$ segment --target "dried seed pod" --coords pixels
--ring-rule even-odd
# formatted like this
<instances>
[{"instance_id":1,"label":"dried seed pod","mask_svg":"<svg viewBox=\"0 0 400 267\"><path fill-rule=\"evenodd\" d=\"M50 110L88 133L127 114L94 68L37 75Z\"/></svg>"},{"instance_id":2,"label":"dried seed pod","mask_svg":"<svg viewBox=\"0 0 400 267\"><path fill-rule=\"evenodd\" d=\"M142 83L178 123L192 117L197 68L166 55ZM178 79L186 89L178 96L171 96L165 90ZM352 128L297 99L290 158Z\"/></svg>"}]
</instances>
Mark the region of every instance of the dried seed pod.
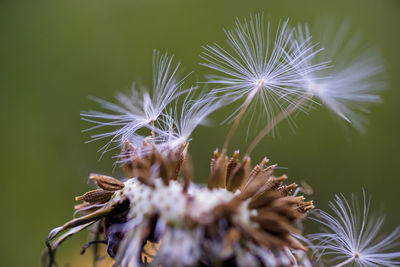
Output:
<instances>
[{"instance_id":1,"label":"dried seed pod","mask_svg":"<svg viewBox=\"0 0 400 267\"><path fill-rule=\"evenodd\" d=\"M282 247L287 245L287 244L286 240L281 237L275 236L265 231L255 230L251 231L248 231L253 239L258 243L268 248L277 247Z\"/></svg>"},{"instance_id":2,"label":"dried seed pod","mask_svg":"<svg viewBox=\"0 0 400 267\"><path fill-rule=\"evenodd\" d=\"M110 191L108 191L101 189L97 189L95 190L89 191L84 194L84 195L76 197L75 200L78 201L83 201L91 203L103 203L109 200L114 193Z\"/></svg>"},{"instance_id":3,"label":"dried seed pod","mask_svg":"<svg viewBox=\"0 0 400 267\"><path fill-rule=\"evenodd\" d=\"M150 173L151 175L150 168L151 166L147 160L143 158L142 159L138 158L139 159L135 159L134 164L134 177L136 177L138 179L144 184L151 186L153 184L150 180Z\"/></svg>"},{"instance_id":4,"label":"dried seed pod","mask_svg":"<svg viewBox=\"0 0 400 267\"><path fill-rule=\"evenodd\" d=\"M183 163L185 159L185 155L187 150L188 144L188 143L186 144L181 146L181 147L176 154L175 159L175 166L173 175L172 180L177 180L179 176L180 172L182 168Z\"/></svg>"},{"instance_id":5,"label":"dried seed pod","mask_svg":"<svg viewBox=\"0 0 400 267\"><path fill-rule=\"evenodd\" d=\"M274 165L273 165L259 172L257 171L253 172L254 176L248 179L249 180L246 184L242 190L241 194L240 194L243 199L247 199L248 198L257 196L262 189L268 182L273 172L273 169Z\"/></svg>"},{"instance_id":6,"label":"dried seed pod","mask_svg":"<svg viewBox=\"0 0 400 267\"><path fill-rule=\"evenodd\" d=\"M259 194L255 195L257 196L252 197L249 203L248 207L251 209L256 209L267 206L275 200L276 200L278 196L276 193L277 192L267 192L269 193Z\"/></svg>"},{"instance_id":7,"label":"dried seed pod","mask_svg":"<svg viewBox=\"0 0 400 267\"><path fill-rule=\"evenodd\" d=\"M289 220L284 216L271 211L267 212L261 213L256 216L252 216L251 219L252 221L257 222L260 227L267 231L272 232L270 233L280 234L299 233L299 231L295 227L291 225Z\"/></svg>"},{"instance_id":8,"label":"dried seed pod","mask_svg":"<svg viewBox=\"0 0 400 267\"><path fill-rule=\"evenodd\" d=\"M184 144L175 150L169 150L166 156L159 155L162 157L163 165L164 163L166 177L163 177L163 181L164 179L168 180L163 182L167 182L167 183L171 180L177 180L179 176L185 157L186 151L188 144Z\"/></svg>"},{"instance_id":9,"label":"dried seed pod","mask_svg":"<svg viewBox=\"0 0 400 267\"><path fill-rule=\"evenodd\" d=\"M295 183L293 183L289 185L280 186L277 190L281 195L282 197L287 196L293 191L293 189L297 187L297 184Z\"/></svg>"},{"instance_id":10,"label":"dried seed pod","mask_svg":"<svg viewBox=\"0 0 400 267\"><path fill-rule=\"evenodd\" d=\"M267 175L268 172L270 175L270 176L266 183L261 187L257 193L257 195L262 194L269 191L276 190L280 187L283 181L287 179L287 175L283 175L277 178L272 176L271 177L273 168L277 165L272 165L265 169L264 171Z\"/></svg>"},{"instance_id":11,"label":"dried seed pod","mask_svg":"<svg viewBox=\"0 0 400 267\"><path fill-rule=\"evenodd\" d=\"M304 214L305 213L310 210L314 208L313 201L306 201L308 202L301 201L298 205L297 210L302 213Z\"/></svg>"},{"instance_id":12,"label":"dried seed pod","mask_svg":"<svg viewBox=\"0 0 400 267\"><path fill-rule=\"evenodd\" d=\"M250 158L246 155L242 160L240 164L235 167L237 168L234 169L230 178L227 186L228 190L233 192L241 188L248 177L251 167Z\"/></svg>"},{"instance_id":13,"label":"dried seed pod","mask_svg":"<svg viewBox=\"0 0 400 267\"><path fill-rule=\"evenodd\" d=\"M249 177L247 183L249 183L259 172L264 170L265 166L269 161L265 156L262 161L253 168L249 175ZM272 166L274 166L273 164Z\"/></svg>"},{"instance_id":14,"label":"dried seed pod","mask_svg":"<svg viewBox=\"0 0 400 267\"><path fill-rule=\"evenodd\" d=\"M256 165L251 171L246 182L245 188L246 187L252 182L254 178L258 176L263 170L263 169L260 165Z\"/></svg>"},{"instance_id":15,"label":"dried seed pod","mask_svg":"<svg viewBox=\"0 0 400 267\"><path fill-rule=\"evenodd\" d=\"M135 149L132 144L127 141L125 141L124 144L124 146L121 153L120 159L122 168L126 176L130 178L134 176L134 173L132 161L133 154L135 150Z\"/></svg>"},{"instance_id":16,"label":"dried seed pod","mask_svg":"<svg viewBox=\"0 0 400 267\"><path fill-rule=\"evenodd\" d=\"M90 179L95 181L98 186L103 189L109 191L116 191L121 189L124 188L124 184L120 181L112 177L107 176L103 175L92 174L91 176L90 174Z\"/></svg>"},{"instance_id":17,"label":"dried seed pod","mask_svg":"<svg viewBox=\"0 0 400 267\"><path fill-rule=\"evenodd\" d=\"M183 171L184 175L183 176L183 180L184 184L183 189L184 192L187 192L188 189L190 184L193 179L193 172L194 174L193 167L193 163L191 159L190 154L188 154L183 164Z\"/></svg>"},{"instance_id":18,"label":"dried seed pod","mask_svg":"<svg viewBox=\"0 0 400 267\"><path fill-rule=\"evenodd\" d=\"M229 183L230 177L232 172L234 169L239 163L238 157L239 155L239 150L235 150L233 154L228 163L226 175L226 180L228 185Z\"/></svg>"},{"instance_id":19,"label":"dried seed pod","mask_svg":"<svg viewBox=\"0 0 400 267\"><path fill-rule=\"evenodd\" d=\"M228 162L228 158L226 156L224 152L223 153L216 155L218 156L214 161L212 165L212 167L210 177L208 183L208 188L212 189L213 188L225 188L226 186L226 175Z\"/></svg>"},{"instance_id":20,"label":"dried seed pod","mask_svg":"<svg viewBox=\"0 0 400 267\"><path fill-rule=\"evenodd\" d=\"M219 152L218 149L215 149L213 153L213 158L211 159L210 166L210 170L212 170L214 166L216 160L219 156Z\"/></svg>"},{"instance_id":21,"label":"dried seed pod","mask_svg":"<svg viewBox=\"0 0 400 267\"><path fill-rule=\"evenodd\" d=\"M157 153L154 153L153 164L149 164L149 168L152 166L157 166L158 172L157 176L161 177L161 178L166 185L167 185L169 181L171 176L168 163L161 153L157 151ZM148 172L150 173L150 169Z\"/></svg>"}]
</instances>

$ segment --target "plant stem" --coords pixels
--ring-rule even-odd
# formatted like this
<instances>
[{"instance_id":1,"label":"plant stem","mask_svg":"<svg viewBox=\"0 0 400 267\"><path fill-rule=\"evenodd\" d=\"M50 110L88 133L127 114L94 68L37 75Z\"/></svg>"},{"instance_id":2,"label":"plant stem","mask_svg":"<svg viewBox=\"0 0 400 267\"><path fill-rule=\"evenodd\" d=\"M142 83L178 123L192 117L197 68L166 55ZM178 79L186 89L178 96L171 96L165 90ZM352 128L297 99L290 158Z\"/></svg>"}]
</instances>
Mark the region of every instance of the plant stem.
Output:
<instances>
[{"instance_id":1,"label":"plant stem","mask_svg":"<svg viewBox=\"0 0 400 267\"><path fill-rule=\"evenodd\" d=\"M153 141L154 143L156 138L155 133L155 121L154 120L150 120L152 121L150 122L152 126L151 133Z\"/></svg>"},{"instance_id":2,"label":"plant stem","mask_svg":"<svg viewBox=\"0 0 400 267\"><path fill-rule=\"evenodd\" d=\"M268 123L258 134L253 140L248 149L246 153L246 155L250 155L251 153L257 145L275 126L288 117L310 99L309 97L304 97L302 100L296 103L292 103L287 109L283 110L271 120Z\"/></svg>"},{"instance_id":3,"label":"plant stem","mask_svg":"<svg viewBox=\"0 0 400 267\"><path fill-rule=\"evenodd\" d=\"M240 110L238 115L234 121L234 122L225 140L222 151L223 153L226 152L226 151L231 140L240 122L243 117L245 112L259 89L261 88L262 84L263 83L259 83L248 95L245 100Z\"/></svg>"}]
</instances>

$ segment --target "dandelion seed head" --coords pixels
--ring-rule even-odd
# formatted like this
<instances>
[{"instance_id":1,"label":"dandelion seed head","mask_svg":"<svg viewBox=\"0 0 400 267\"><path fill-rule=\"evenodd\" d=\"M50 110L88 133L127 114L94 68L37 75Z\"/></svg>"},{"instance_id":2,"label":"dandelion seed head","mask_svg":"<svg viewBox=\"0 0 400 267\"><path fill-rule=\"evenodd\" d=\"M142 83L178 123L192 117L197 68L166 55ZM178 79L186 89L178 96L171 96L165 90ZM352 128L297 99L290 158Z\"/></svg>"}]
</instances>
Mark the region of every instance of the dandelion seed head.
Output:
<instances>
[{"instance_id":1,"label":"dandelion seed head","mask_svg":"<svg viewBox=\"0 0 400 267\"><path fill-rule=\"evenodd\" d=\"M113 149L116 147L121 147L125 141L130 141L137 138L137 132L141 129L152 129L158 122L169 105L183 93L182 87L184 80L178 77L180 64L174 64L174 57L167 54L169 53L162 54L156 49L153 54L153 87L151 91L144 89L138 90L135 83L132 86L130 95L121 93L117 95L118 104L116 104L96 98L94 100L101 104L102 108L111 113L92 111L80 113L83 119L95 124L95 126L85 131L106 127L113 127L118 129L93 135L91 141L107 138L112 138L101 150L105 152ZM110 146L115 142L116 146Z\"/></svg>"},{"instance_id":2,"label":"dandelion seed head","mask_svg":"<svg viewBox=\"0 0 400 267\"><path fill-rule=\"evenodd\" d=\"M300 26L297 29L294 41L294 46L300 49L302 45L297 43L305 40L313 38L321 40L320 45L324 50L315 57L306 58L300 55L297 66L298 72L305 82L305 92L318 99L331 110L340 117L350 123L361 132L365 132L365 125L368 121L365 114L369 112L368 106L373 103L381 102L381 98L378 93L385 88L385 84L381 81L383 69L379 54L376 50L371 48L365 49L361 46L360 37L351 33L349 23L345 21L340 27L334 27L330 24L324 23L319 23L319 25L327 25L322 32L315 29L313 37L308 25ZM293 55L289 55L288 61L294 61ZM314 66L312 71L303 71L310 68L310 66ZM311 49L317 49L316 46Z\"/></svg>"},{"instance_id":3,"label":"dandelion seed head","mask_svg":"<svg viewBox=\"0 0 400 267\"><path fill-rule=\"evenodd\" d=\"M256 105L261 106L261 112L269 121L277 111L284 110L286 106L301 101L301 97L304 93L302 79L298 74L299 69L304 66L300 63L299 57L312 58L319 51L313 51L309 49L311 45L310 40L304 40L296 51L292 51L290 46L293 36L293 31L288 24L288 20L279 23L274 34L270 22L265 24L263 15L257 14L242 22L238 19L234 29L225 31L231 52L217 44L205 46L201 56L205 62L200 63L220 74L210 76L207 82L219 86L215 91L232 102L245 98L254 99L249 107L251 111ZM291 54L290 63L287 54ZM241 107L236 110L237 115Z\"/></svg>"},{"instance_id":4,"label":"dandelion seed head","mask_svg":"<svg viewBox=\"0 0 400 267\"><path fill-rule=\"evenodd\" d=\"M332 213L321 211L317 216L312 219L322 224L324 232L309 235L310 240L316 242L315 248L324 256L332 255L331 263L336 263L336 266L343 266L347 263L353 263L357 266L386 266L391 267L400 266L400 252L395 250L400 244L400 227L396 228L393 232L385 236L380 235L385 219L385 216L381 214L370 214L370 201L365 195L364 190L362 206L353 194L350 202L342 195L336 195L334 202L330 202L330 206Z\"/></svg>"}]
</instances>

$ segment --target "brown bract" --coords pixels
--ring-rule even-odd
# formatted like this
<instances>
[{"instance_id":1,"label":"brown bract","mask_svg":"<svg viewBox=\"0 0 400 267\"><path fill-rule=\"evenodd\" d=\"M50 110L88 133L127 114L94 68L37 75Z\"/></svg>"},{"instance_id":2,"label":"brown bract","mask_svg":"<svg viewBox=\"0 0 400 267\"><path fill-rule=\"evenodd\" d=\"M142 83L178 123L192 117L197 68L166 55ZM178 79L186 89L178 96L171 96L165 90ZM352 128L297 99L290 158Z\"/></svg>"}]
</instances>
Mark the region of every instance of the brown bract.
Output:
<instances>
[{"instance_id":1,"label":"brown bract","mask_svg":"<svg viewBox=\"0 0 400 267\"><path fill-rule=\"evenodd\" d=\"M287 178L286 174L276 178L273 174L276 165L266 166L269 160L265 158L251 169L250 166L250 158L246 155L240 162L238 159L240 153L236 150L230 159L223 153L219 154L217 149L211 162L211 173L208 187L211 188L221 187L233 192L239 189L240 193L228 203L224 203L214 208L215 216L220 218L235 214L242 201L248 201L248 208L253 211L252 221L260 227L250 228L241 224L234 220L232 222L232 229L228 230L227 234L234 229L239 229L240 235L249 237L258 243L269 248L278 247L290 247L294 249L306 249L297 240L293 238L292 233L300 233L294 226L293 222L304 218L306 212L314 207L312 201L304 202L304 196L294 197L289 195L296 186L295 182L289 185L282 185Z\"/></svg>"}]
</instances>

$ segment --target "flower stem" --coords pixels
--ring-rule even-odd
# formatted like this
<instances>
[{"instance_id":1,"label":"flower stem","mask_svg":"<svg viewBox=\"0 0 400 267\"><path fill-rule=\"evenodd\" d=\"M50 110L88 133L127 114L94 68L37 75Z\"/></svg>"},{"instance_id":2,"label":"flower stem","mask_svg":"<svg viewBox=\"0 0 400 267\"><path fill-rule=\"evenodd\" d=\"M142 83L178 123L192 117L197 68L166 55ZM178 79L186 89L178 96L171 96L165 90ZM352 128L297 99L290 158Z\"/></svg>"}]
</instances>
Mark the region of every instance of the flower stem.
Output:
<instances>
[{"instance_id":1,"label":"flower stem","mask_svg":"<svg viewBox=\"0 0 400 267\"><path fill-rule=\"evenodd\" d=\"M250 155L251 153L257 145L275 126L288 117L294 112L297 110L311 98L305 96L302 100L296 103L292 103L287 109L283 110L271 120L268 123L258 134L253 140L248 149L246 153L246 155Z\"/></svg>"},{"instance_id":2,"label":"flower stem","mask_svg":"<svg viewBox=\"0 0 400 267\"><path fill-rule=\"evenodd\" d=\"M246 98L240 110L238 115L235 119L233 124L225 140L223 147L222 152L226 152L226 151L231 140L240 122L243 117L245 112L259 89L260 89L262 85L260 84L261 85L257 85Z\"/></svg>"},{"instance_id":3,"label":"flower stem","mask_svg":"<svg viewBox=\"0 0 400 267\"><path fill-rule=\"evenodd\" d=\"M151 130L151 135L154 143L156 138L155 133L155 122L154 120L150 120L152 121L150 122L152 127Z\"/></svg>"}]
</instances>

